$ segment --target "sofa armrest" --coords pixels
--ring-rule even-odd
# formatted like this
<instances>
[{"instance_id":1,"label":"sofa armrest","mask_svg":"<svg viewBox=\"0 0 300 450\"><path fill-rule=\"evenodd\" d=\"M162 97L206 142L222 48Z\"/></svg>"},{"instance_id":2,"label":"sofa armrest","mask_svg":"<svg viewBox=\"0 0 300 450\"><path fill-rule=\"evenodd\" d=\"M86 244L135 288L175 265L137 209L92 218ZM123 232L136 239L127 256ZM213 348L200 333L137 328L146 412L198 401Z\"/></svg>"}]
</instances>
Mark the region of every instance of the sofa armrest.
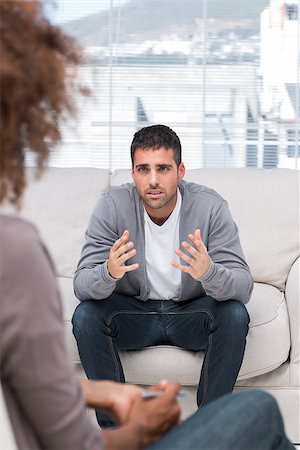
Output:
<instances>
[{"instance_id":1,"label":"sofa armrest","mask_svg":"<svg viewBox=\"0 0 300 450\"><path fill-rule=\"evenodd\" d=\"M292 266L287 279L285 294L289 314L291 338L291 351L290 355L291 373L291 386L300 387L300 275L300 258L299 256Z\"/></svg>"}]
</instances>

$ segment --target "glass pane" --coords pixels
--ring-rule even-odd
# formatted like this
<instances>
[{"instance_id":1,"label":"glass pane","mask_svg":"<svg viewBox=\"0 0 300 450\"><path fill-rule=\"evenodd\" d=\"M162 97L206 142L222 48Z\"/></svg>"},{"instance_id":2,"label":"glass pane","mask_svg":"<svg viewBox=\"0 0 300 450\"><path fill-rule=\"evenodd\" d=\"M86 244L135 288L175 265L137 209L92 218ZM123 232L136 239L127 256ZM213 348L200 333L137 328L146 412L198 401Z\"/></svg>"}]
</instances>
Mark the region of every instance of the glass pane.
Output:
<instances>
[{"instance_id":1,"label":"glass pane","mask_svg":"<svg viewBox=\"0 0 300 450\"><path fill-rule=\"evenodd\" d=\"M56 12L56 20L82 44L87 61L81 72L81 80L92 87L93 98L79 105L79 124L76 130L66 130L60 152L69 156L53 158L53 164L90 165L113 168L130 167L129 147L135 130L149 124L163 123L173 128L182 140L183 155L187 168L202 167L281 167L298 168L299 148L299 6L297 0L227 0L110 0L77 2L60 0Z\"/></svg>"}]
</instances>

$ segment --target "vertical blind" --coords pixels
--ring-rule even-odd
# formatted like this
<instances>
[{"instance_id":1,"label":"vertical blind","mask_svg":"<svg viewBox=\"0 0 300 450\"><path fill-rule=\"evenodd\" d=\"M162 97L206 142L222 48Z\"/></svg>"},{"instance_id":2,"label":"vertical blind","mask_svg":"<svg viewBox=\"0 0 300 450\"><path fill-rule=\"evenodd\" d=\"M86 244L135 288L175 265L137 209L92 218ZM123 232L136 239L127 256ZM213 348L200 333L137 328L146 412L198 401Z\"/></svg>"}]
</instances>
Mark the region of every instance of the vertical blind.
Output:
<instances>
[{"instance_id":1,"label":"vertical blind","mask_svg":"<svg viewBox=\"0 0 300 450\"><path fill-rule=\"evenodd\" d=\"M72 20L68 15L68 8L60 8L57 13L64 29L76 38L84 49L85 61L79 72L80 82L91 87L92 95L89 99L78 99L78 122L64 128L63 140L49 163L55 166L85 166L109 168L130 168L129 148L134 133L143 126L158 123L166 124L176 131L182 141L183 159L187 168L206 167L279 167L299 169L299 103L300 99L299 76L299 0L184 0L88 0L82 17ZM69 0L60 0L61 6ZM89 5L93 6L89 15Z\"/></svg>"}]
</instances>

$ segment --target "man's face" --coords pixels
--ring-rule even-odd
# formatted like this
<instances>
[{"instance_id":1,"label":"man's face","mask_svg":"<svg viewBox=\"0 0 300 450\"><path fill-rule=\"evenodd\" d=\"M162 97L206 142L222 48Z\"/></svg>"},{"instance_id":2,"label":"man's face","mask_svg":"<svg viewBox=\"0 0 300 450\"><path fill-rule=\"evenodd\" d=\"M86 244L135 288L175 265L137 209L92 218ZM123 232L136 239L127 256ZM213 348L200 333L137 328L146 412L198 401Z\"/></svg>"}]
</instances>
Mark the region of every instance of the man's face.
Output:
<instances>
[{"instance_id":1,"label":"man's face","mask_svg":"<svg viewBox=\"0 0 300 450\"><path fill-rule=\"evenodd\" d=\"M144 202L145 208L150 217L163 218L167 218L172 212L176 204L177 196L177 190L178 182L182 180L185 172L185 168L182 162L178 168L174 160L173 150L162 147L158 149L136 149L134 156L134 164L132 170L132 176L136 186L138 193Z\"/></svg>"}]
</instances>

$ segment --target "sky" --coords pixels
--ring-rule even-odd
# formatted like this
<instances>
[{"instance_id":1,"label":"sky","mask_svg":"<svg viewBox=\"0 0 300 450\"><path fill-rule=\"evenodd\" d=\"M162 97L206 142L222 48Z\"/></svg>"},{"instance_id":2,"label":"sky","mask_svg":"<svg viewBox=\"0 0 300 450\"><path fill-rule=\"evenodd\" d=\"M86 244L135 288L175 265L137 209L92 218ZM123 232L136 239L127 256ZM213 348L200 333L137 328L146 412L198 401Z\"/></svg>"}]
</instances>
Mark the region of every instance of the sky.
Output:
<instances>
[{"instance_id":1,"label":"sky","mask_svg":"<svg viewBox=\"0 0 300 450\"><path fill-rule=\"evenodd\" d=\"M43 0L45 4L47 13L50 19L56 23L61 23L66 21L80 18L86 15L92 14L109 8L111 6L117 6L129 0Z\"/></svg>"}]
</instances>

